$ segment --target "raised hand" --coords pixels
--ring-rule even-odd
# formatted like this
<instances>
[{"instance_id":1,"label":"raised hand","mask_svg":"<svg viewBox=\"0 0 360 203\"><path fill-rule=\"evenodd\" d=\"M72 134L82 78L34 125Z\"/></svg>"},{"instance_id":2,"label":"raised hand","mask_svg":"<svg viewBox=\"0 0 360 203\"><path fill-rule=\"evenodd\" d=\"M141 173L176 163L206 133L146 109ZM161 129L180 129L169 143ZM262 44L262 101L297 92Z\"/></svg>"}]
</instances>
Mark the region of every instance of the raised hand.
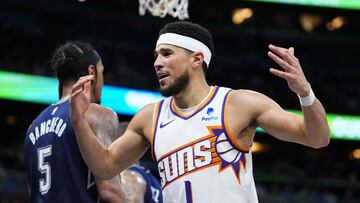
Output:
<instances>
[{"instance_id":1,"label":"raised hand","mask_svg":"<svg viewBox=\"0 0 360 203\"><path fill-rule=\"evenodd\" d=\"M282 70L284 71L273 68L269 68L271 73L286 80L290 89L294 92L302 97L309 95L311 87L307 81L303 72L298 59L294 55L294 50L293 46L288 49L282 47L278 47L270 44L269 47L270 51L268 52L268 56L280 66L284 69Z\"/></svg>"},{"instance_id":2,"label":"raised hand","mask_svg":"<svg viewBox=\"0 0 360 203\"><path fill-rule=\"evenodd\" d=\"M89 106L90 101L90 97L91 81L95 80L93 75L89 75L87 76L81 77L73 86L71 90L70 102L71 106L71 120L73 123L78 121L84 118L85 117L85 113Z\"/></svg>"}]
</instances>

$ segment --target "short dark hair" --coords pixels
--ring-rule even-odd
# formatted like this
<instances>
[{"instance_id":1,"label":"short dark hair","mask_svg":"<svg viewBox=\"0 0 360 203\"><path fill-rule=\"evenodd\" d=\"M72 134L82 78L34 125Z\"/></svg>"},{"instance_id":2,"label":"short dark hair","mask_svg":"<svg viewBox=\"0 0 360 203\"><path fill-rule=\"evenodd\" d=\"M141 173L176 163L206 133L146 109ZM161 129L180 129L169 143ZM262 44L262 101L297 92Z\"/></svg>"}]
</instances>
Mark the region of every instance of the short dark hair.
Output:
<instances>
[{"instance_id":1,"label":"short dark hair","mask_svg":"<svg viewBox=\"0 0 360 203\"><path fill-rule=\"evenodd\" d=\"M210 49L212 56L214 56L214 47L211 33L205 28L202 26L198 24L187 21L176 21L178 22L169 23L165 25L163 29L160 30L159 35L167 33L173 33L182 35L193 38L197 40L198 40L204 44ZM207 64L204 62L202 66L204 73L205 75L207 71Z\"/></svg>"},{"instance_id":2,"label":"short dark hair","mask_svg":"<svg viewBox=\"0 0 360 203\"><path fill-rule=\"evenodd\" d=\"M51 66L54 71L55 69L59 82L59 98L62 94L63 85L69 82L77 81L79 78L88 74L88 65L94 65L96 69L96 64L99 60L99 58L93 57L88 53L96 52L90 44L85 42L77 41L69 41L62 45L57 48L51 60ZM87 63L79 63L79 61L87 55L90 55L90 60L87 59Z\"/></svg>"}]
</instances>

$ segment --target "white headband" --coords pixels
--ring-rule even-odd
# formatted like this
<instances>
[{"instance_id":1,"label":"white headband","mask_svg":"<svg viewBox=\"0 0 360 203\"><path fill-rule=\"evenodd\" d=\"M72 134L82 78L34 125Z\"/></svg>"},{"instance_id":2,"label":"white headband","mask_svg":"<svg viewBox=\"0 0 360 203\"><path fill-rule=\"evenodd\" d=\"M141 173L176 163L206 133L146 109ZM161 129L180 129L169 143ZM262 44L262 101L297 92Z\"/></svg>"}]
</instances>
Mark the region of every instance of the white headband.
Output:
<instances>
[{"instance_id":1,"label":"white headband","mask_svg":"<svg viewBox=\"0 0 360 203\"><path fill-rule=\"evenodd\" d=\"M203 43L193 38L173 33L166 33L160 35L156 45L157 46L161 44L168 44L178 46L189 50L195 52L202 52L204 56L204 60L208 68L211 58L211 52L209 48Z\"/></svg>"}]
</instances>

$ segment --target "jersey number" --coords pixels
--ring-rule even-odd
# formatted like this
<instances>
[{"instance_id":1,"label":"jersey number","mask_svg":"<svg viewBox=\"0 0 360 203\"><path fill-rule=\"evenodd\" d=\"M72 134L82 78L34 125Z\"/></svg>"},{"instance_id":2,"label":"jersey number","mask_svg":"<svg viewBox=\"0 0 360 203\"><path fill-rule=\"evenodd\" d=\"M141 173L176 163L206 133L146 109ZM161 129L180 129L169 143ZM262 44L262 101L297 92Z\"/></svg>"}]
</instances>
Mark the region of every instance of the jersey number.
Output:
<instances>
[{"instance_id":1,"label":"jersey number","mask_svg":"<svg viewBox=\"0 0 360 203\"><path fill-rule=\"evenodd\" d=\"M40 172L40 173L45 175L45 178L43 178L39 179L39 190L42 195L46 194L49 190L51 186L51 168L48 162L45 162L44 159L52 154L52 145L47 145L47 146L37 149L38 165L38 169Z\"/></svg>"},{"instance_id":2,"label":"jersey number","mask_svg":"<svg viewBox=\"0 0 360 203\"><path fill-rule=\"evenodd\" d=\"M189 181L185 181L185 185L186 197L186 203L193 203L193 200L191 186L191 182Z\"/></svg>"},{"instance_id":3,"label":"jersey number","mask_svg":"<svg viewBox=\"0 0 360 203\"><path fill-rule=\"evenodd\" d=\"M159 201L160 190L155 188L151 186L150 187L152 194L152 198L155 203L158 203Z\"/></svg>"}]
</instances>

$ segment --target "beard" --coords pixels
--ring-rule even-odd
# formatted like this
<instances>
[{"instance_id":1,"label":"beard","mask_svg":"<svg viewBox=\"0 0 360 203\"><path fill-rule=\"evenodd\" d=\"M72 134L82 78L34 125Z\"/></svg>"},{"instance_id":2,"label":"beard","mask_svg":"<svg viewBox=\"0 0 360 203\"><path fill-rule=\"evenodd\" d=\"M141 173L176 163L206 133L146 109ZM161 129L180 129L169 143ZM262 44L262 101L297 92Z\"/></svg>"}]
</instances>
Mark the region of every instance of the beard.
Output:
<instances>
[{"instance_id":1,"label":"beard","mask_svg":"<svg viewBox=\"0 0 360 203\"><path fill-rule=\"evenodd\" d=\"M186 72L177 78L175 79L174 83L169 86L168 88L162 89L160 91L163 96L167 97L175 95L179 93L186 88L189 82L189 78L190 78L189 74L186 70Z\"/></svg>"}]
</instances>

